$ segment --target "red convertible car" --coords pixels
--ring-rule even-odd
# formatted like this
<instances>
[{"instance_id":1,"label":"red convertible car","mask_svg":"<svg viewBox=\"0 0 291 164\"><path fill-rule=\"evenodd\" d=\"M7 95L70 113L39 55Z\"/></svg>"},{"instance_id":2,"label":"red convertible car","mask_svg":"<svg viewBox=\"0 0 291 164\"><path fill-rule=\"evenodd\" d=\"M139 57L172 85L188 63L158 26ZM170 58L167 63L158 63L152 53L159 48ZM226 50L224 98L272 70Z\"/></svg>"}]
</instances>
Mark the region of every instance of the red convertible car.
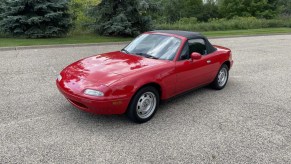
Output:
<instances>
[{"instance_id":1,"label":"red convertible car","mask_svg":"<svg viewBox=\"0 0 291 164\"><path fill-rule=\"evenodd\" d=\"M215 89L219 90L224 88L227 83L229 75L229 71L233 64L231 50L221 46L213 46L208 39L199 33L180 31L151 31L140 35L122 50L89 57L78 61L68 66L61 72L56 81L57 86L59 90L71 104L84 111L97 114L126 114L133 122L142 123L148 121L153 117L158 107L161 100L165 100L190 90L207 85L211 85Z\"/></svg>"}]
</instances>

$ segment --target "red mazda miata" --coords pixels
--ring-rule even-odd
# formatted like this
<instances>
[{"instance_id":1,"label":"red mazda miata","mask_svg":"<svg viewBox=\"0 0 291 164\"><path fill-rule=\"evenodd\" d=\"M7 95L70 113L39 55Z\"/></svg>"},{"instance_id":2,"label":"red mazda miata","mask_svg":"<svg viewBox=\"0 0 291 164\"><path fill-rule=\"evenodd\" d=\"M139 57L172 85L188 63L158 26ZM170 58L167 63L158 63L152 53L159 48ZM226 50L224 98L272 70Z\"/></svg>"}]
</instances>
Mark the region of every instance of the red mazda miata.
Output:
<instances>
[{"instance_id":1,"label":"red mazda miata","mask_svg":"<svg viewBox=\"0 0 291 164\"><path fill-rule=\"evenodd\" d=\"M207 85L211 85L215 89L219 90L224 88L227 83L229 75L229 71L233 64L231 50L227 48L219 46L213 46L206 37L198 33L182 31L154 31L147 32L139 36L122 50L89 57L78 61L70 65L63 70L58 77L56 83L59 90L68 100L71 104L84 111L97 114L122 114L126 113L129 118L135 122L140 123L146 122L152 118L157 110L161 100L165 100L189 90Z\"/></svg>"}]
</instances>

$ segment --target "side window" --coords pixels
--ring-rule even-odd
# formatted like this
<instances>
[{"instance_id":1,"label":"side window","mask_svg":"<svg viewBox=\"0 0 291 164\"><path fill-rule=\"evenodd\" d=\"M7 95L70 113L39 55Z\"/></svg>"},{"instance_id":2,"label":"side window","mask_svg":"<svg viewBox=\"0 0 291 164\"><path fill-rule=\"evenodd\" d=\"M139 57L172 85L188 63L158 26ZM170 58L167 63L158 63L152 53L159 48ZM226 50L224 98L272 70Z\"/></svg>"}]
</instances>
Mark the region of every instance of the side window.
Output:
<instances>
[{"instance_id":1,"label":"side window","mask_svg":"<svg viewBox=\"0 0 291 164\"><path fill-rule=\"evenodd\" d=\"M191 39L193 40L188 40L188 42L186 42L180 56L180 60L185 60L190 59L190 54L194 53L192 52L197 52L201 54L202 55L206 55L207 53L206 44L205 46L205 41L202 39Z\"/></svg>"},{"instance_id":2,"label":"side window","mask_svg":"<svg viewBox=\"0 0 291 164\"><path fill-rule=\"evenodd\" d=\"M189 46L188 42L186 42L180 56L180 60L186 60L190 58Z\"/></svg>"},{"instance_id":3,"label":"side window","mask_svg":"<svg viewBox=\"0 0 291 164\"><path fill-rule=\"evenodd\" d=\"M202 55L206 55L207 53L207 51L204 39L193 39L188 41L190 54L194 52L197 52L201 54Z\"/></svg>"}]
</instances>

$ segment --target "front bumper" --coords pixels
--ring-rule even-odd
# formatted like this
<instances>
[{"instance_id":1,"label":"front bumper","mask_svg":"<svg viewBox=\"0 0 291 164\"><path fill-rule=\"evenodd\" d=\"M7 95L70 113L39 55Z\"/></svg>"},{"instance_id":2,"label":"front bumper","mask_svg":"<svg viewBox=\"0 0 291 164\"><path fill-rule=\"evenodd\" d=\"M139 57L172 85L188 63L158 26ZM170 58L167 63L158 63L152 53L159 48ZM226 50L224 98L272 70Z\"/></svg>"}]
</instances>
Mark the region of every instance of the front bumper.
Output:
<instances>
[{"instance_id":1,"label":"front bumper","mask_svg":"<svg viewBox=\"0 0 291 164\"><path fill-rule=\"evenodd\" d=\"M95 114L102 114L106 115L113 114L121 114L125 113L128 105L130 101L130 99L124 99L104 100L97 100L88 98L81 95L78 95L66 92L59 84L57 81L56 84L59 90L65 97L70 103L79 109L83 111Z\"/></svg>"}]
</instances>

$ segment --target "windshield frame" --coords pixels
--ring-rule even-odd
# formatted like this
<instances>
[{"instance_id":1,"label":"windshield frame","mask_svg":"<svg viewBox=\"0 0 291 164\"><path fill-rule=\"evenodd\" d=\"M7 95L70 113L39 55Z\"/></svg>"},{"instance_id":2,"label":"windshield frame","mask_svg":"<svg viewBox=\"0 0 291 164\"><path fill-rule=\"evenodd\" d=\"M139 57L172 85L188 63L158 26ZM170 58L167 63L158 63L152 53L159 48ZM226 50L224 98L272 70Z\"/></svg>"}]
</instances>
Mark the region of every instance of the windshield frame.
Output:
<instances>
[{"instance_id":1,"label":"windshield frame","mask_svg":"<svg viewBox=\"0 0 291 164\"><path fill-rule=\"evenodd\" d=\"M175 35L164 33L157 33L151 32L147 32L142 34L141 34L138 36L128 44L121 50L122 52L127 51L126 48L134 41L141 36L146 34L149 35L158 35L172 37L179 40L180 42L179 46L178 46L176 51L172 59L165 59L155 58L151 58L151 59L167 61L175 61L179 55L180 54L185 42L185 38L177 35ZM132 53L127 53L125 54L138 56L143 57L147 58L146 57L146 56L136 54Z\"/></svg>"}]
</instances>

